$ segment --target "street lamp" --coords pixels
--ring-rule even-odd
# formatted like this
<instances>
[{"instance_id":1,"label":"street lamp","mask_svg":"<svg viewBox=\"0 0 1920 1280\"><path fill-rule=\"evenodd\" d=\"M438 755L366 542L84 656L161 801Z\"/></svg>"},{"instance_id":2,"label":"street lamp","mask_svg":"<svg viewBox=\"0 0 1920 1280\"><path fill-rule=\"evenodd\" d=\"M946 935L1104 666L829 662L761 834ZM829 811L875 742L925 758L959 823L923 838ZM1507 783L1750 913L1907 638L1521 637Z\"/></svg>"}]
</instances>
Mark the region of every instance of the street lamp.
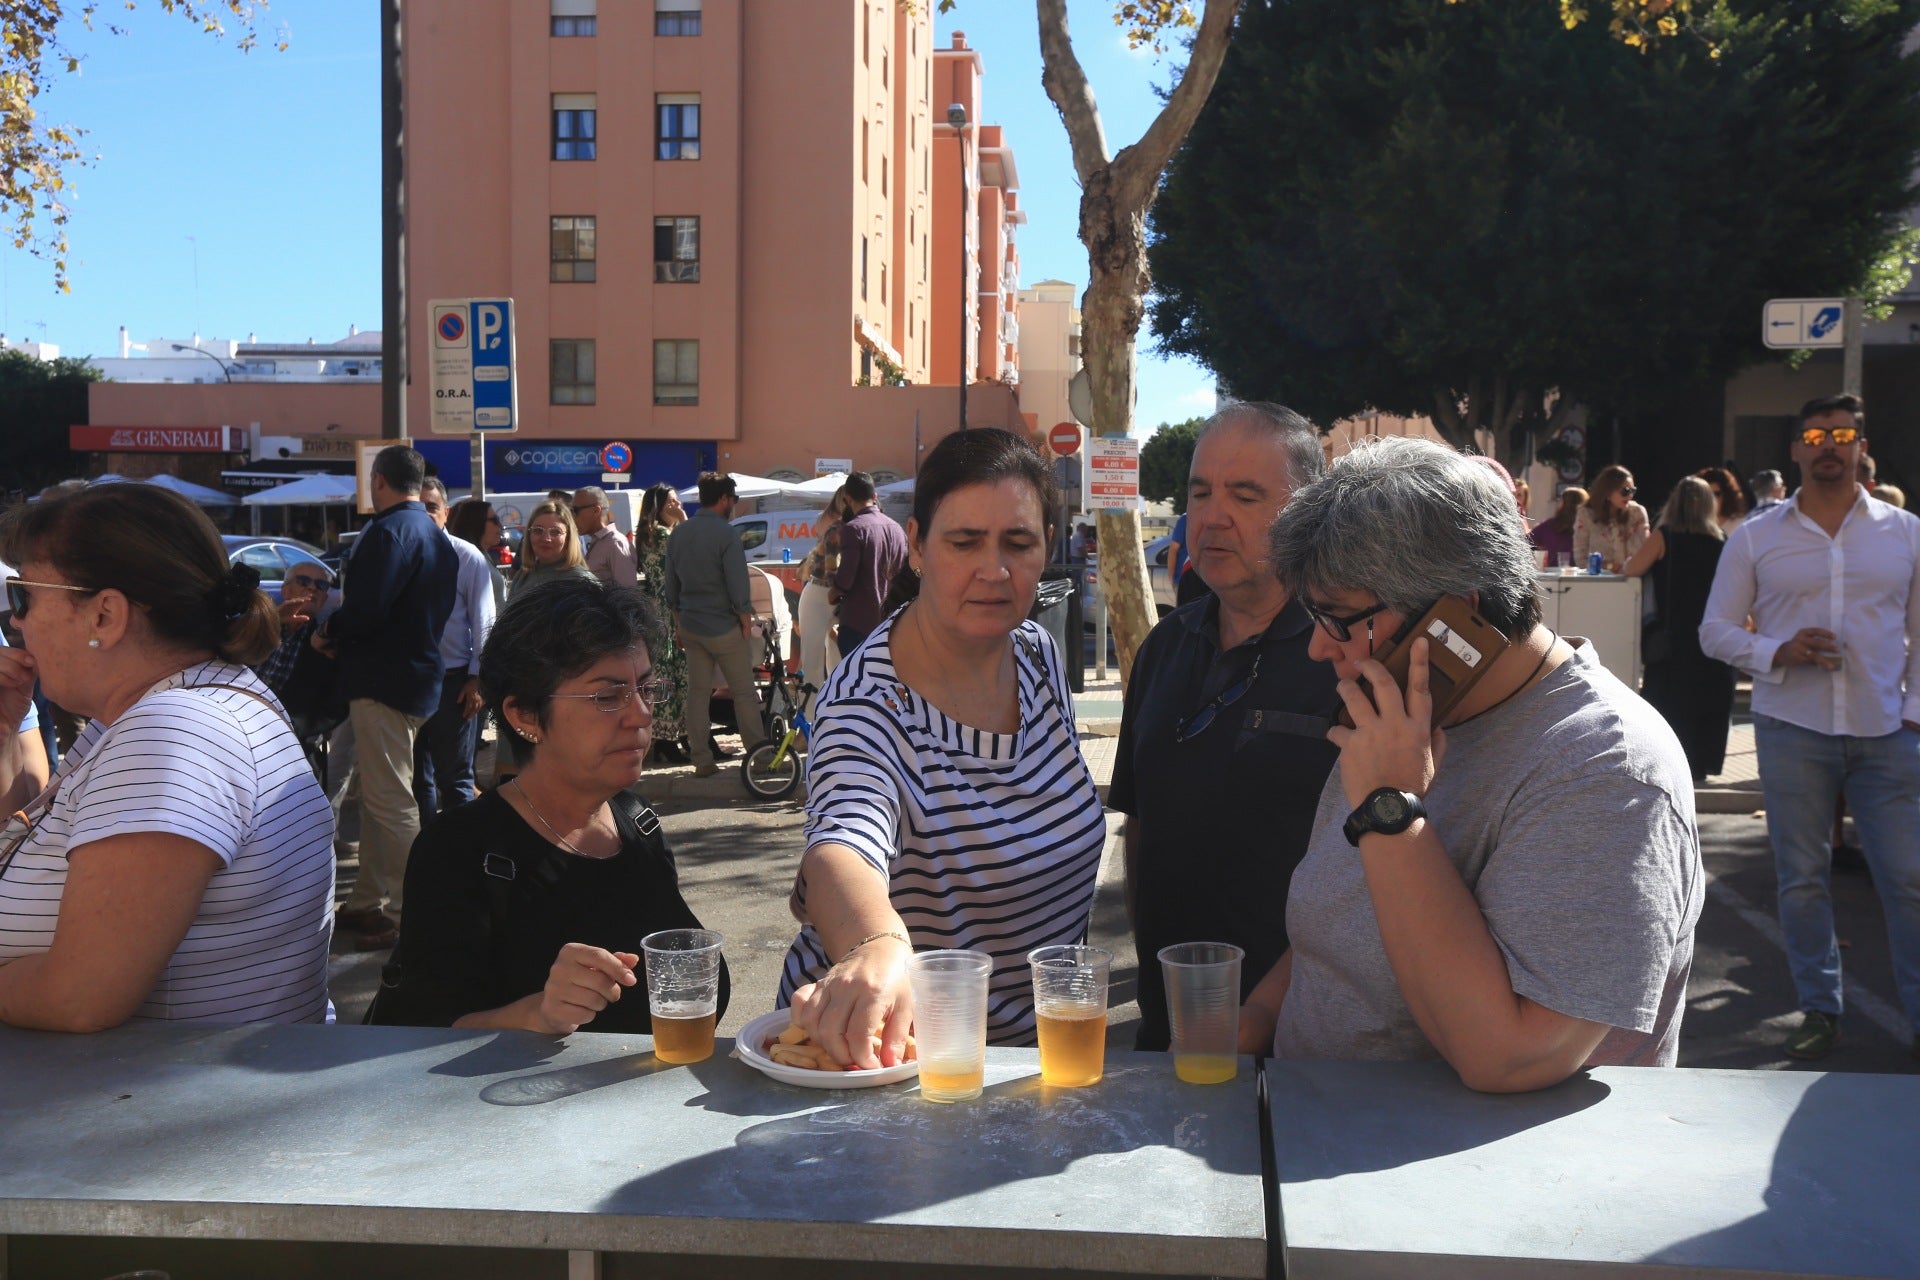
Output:
<instances>
[{"instance_id":1,"label":"street lamp","mask_svg":"<svg viewBox=\"0 0 1920 1280\"><path fill-rule=\"evenodd\" d=\"M967 430L966 406L968 375L968 336L969 308L968 253L970 202L967 186L968 169L965 157L965 133L968 127L968 117L964 104L952 103L947 110L948 123L955 131L959 163L960 212L961 218L959 229L960 256L959 291L961 306L959 352L959 431Z\"/></svg>"},{"instance_id":2,"label":"street lamp","mask_svg":"<svg viewBox=\"0 0 1920 1280\"><path fill-rule=\"evenodd\" d=\"M220 367L226 382L231 383L230 372L225 362L211 352L193 345L170 343L171 348L175 351L192 352L212 360Z\"/></svg>"}]
</instances>

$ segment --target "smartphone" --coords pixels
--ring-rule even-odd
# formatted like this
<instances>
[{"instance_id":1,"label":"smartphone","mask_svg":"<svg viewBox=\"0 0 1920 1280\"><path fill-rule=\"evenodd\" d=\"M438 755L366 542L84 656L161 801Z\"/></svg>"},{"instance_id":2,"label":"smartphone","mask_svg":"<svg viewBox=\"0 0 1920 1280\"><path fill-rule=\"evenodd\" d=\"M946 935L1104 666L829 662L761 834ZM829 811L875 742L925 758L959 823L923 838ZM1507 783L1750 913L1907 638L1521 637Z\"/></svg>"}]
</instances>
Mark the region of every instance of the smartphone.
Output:
<instances>
[{"instance_id":1,"label":"smartphone","mask_svg":"<svg viewBox=\"0 0 1920 1280\"><path fill-rule=\"evenodd\" d=\"M1412 624L1402 628L1377 657L1404 695L1407 686L1413 641L1422 635L1429 639L1428 658L1431 696L1433 701L1432 723L1439 727L1511 643L1501 632L1476 614L1462 598L1445 595ZM1347 728L1354 727L1350 712L1343 706L1338 722Z\"/></svg>"}]
</instances>

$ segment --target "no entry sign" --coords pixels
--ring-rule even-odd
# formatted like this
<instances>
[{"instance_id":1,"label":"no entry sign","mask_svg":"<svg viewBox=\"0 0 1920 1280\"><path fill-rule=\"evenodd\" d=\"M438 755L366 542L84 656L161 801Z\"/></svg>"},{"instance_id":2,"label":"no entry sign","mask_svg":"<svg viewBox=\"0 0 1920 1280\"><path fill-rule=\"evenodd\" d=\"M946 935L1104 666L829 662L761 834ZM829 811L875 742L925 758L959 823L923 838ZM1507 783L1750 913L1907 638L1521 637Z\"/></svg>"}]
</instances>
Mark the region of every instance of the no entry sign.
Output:
<instances>
[{"instance_id":1,"label":"no entry sign","mask_svg":"<svg viewBox=\"0 0 1920 1280\"><path fill-rule=\"evenodd\" d=\"M1051 450L1060 457L1070 457L1079 452L1082 442L1081 429L1077 423L1069 422L1062 422L1055 425L1048 433L1048 443Z\"/></svg>"}]
</instances>

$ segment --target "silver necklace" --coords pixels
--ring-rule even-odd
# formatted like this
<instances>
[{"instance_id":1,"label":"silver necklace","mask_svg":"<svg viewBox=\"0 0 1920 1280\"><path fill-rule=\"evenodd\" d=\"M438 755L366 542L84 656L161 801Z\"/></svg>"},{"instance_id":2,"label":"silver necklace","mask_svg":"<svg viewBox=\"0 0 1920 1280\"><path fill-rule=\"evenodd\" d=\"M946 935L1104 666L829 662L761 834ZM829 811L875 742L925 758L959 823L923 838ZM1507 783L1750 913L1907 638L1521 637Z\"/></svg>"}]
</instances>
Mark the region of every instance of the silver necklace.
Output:
<instances>
[{"instance_id":1,"label":"silver necklace","mask_svg":"<svg viewBox=\"0 0 1920 1280\"><path fill-rule=\"evenodd\" d=\"M576 846L550 824L533 803L516 776L509 781L540 825L560 844L578 857L591 857Z\"/></svg>"}]
</instances>

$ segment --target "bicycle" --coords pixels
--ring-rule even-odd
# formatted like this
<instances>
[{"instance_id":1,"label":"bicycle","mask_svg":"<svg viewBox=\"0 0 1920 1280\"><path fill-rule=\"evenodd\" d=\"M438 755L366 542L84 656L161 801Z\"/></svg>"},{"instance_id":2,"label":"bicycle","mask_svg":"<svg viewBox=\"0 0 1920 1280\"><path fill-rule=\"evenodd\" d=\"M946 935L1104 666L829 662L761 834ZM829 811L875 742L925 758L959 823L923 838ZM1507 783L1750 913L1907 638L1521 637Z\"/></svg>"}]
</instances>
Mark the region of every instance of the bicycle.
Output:
<instances>
[{"instance_id":1,"label":"bicycle","mask_svg":"<svg viewBox=\"0 0 1920 1280\"><path fill-rule=\"evenodd\" d=\"M811 725L805 709L816 689L810 684L798 686L796 697L790 681L786 690L791 709L783 731L776 737L759 741L745 754L741 766L741 780L750 794L764 799L781 799L791 794L798 786L804 771L800 756L810 737Z\"/></svg>"}]
</instances>

